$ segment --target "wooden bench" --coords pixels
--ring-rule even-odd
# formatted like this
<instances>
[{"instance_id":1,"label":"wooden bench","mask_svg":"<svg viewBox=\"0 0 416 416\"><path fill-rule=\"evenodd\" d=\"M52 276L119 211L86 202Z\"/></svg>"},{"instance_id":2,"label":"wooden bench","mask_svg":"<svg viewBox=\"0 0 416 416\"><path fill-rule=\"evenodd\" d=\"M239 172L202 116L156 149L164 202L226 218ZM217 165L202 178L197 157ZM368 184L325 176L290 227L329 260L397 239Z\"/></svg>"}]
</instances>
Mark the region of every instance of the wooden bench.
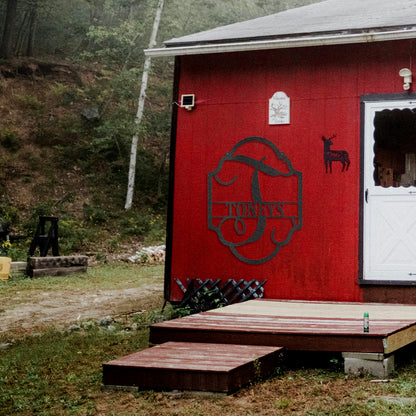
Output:
<instances>
[{"instance_id":1,"label":"wooden bench","mask_svg":"<svg viewBox=\"0 0 416 416\"><path fill-rule=\"evenodd\" d=\"M45 276L57 276L68 275L78 273L84 273L87 271L88 263L88 256L76 255L78 256L58 256L36 257L29 257L27 265L27 275L35 278Z\"/></svg>"}]
</instances>

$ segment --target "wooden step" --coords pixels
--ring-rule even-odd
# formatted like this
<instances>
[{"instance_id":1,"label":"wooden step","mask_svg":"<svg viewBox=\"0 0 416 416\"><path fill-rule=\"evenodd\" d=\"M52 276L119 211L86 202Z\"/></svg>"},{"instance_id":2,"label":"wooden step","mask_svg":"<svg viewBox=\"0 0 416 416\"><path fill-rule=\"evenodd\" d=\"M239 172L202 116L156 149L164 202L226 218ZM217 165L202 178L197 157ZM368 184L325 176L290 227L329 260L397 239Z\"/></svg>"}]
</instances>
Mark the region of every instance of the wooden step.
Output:
<instances>
[{"instance_id":1,"label":"wooden step","mask_svg":"<svg viewBox=\"0 0 416 416\"><path fill-rule=\"evenodd\" d=\"M168 342L109 362L103 365L103 385L108 386L134 386L144 389L171 390L189 390L230 393L258 378L268 375L275 369L278 364L283 348L279 347L202 343Z\"/></svg>"}]
</instances>

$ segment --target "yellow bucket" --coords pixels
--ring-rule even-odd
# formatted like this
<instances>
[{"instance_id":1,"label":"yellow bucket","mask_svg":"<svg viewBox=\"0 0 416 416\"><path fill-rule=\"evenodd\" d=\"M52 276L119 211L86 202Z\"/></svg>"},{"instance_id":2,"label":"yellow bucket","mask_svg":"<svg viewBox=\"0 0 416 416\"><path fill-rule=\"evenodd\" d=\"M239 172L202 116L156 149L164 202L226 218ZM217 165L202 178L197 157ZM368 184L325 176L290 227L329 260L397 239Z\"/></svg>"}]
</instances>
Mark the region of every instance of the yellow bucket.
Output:
<instances>
[{"instance_id":1,"label":"yellow bucket","mask_svg":"<svg viewBox=\"0 0 416 416\"><path fill-rule=\"evenodd\" d=\"M0 257L0 280L7 280L9 277L10 270L11 264L12 259L8 257Z\"/></svg>"}]
</instances>

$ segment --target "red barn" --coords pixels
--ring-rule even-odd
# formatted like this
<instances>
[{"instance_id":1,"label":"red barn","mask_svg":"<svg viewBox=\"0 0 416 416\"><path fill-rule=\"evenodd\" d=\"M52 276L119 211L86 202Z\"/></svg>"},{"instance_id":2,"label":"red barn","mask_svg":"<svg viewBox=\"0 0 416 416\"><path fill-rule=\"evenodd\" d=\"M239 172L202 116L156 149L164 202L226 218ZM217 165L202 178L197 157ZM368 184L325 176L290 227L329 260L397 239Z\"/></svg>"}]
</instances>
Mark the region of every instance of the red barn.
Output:
<instances>
[{"instance_id":1,"label":"red barn","mask_svg":"<svg viewBox=\"0 0 416 416\"><path fill-rule=\"evenodd\" d=\"M167 41L164 48L145 51L150 56L175 56L176 69L172 135L171 192L169 215L165 296L170 301L181 301L186 279L246 279L266 280L265 298L280 299L416 303L416 96L412 82L413 59L416 55L416 2L412 0L328 0L300 8Z\"/></svg>"}]
</instances>

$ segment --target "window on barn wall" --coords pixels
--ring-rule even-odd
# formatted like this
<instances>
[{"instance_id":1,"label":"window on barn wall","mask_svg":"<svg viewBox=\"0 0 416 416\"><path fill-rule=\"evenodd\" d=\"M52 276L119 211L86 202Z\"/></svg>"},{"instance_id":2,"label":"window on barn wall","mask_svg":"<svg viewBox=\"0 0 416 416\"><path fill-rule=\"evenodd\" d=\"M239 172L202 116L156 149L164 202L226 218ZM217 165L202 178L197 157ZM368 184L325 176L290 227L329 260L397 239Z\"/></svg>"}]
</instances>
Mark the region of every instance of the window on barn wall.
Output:
<instances>
[{"instance_id":1,"label":"window on barn wall","mask_svg":"<svg viewBox=\"0 0 416 416\"><path fill-rule=\"evenodd\" d=\"M375 155L374 162L374 177L375 185L385 187L416 186L416 108L414 109L404 109L384 110L376 113L374 120L375 131L374 132L374 151Z\"/></svg>"}]
</instances>

